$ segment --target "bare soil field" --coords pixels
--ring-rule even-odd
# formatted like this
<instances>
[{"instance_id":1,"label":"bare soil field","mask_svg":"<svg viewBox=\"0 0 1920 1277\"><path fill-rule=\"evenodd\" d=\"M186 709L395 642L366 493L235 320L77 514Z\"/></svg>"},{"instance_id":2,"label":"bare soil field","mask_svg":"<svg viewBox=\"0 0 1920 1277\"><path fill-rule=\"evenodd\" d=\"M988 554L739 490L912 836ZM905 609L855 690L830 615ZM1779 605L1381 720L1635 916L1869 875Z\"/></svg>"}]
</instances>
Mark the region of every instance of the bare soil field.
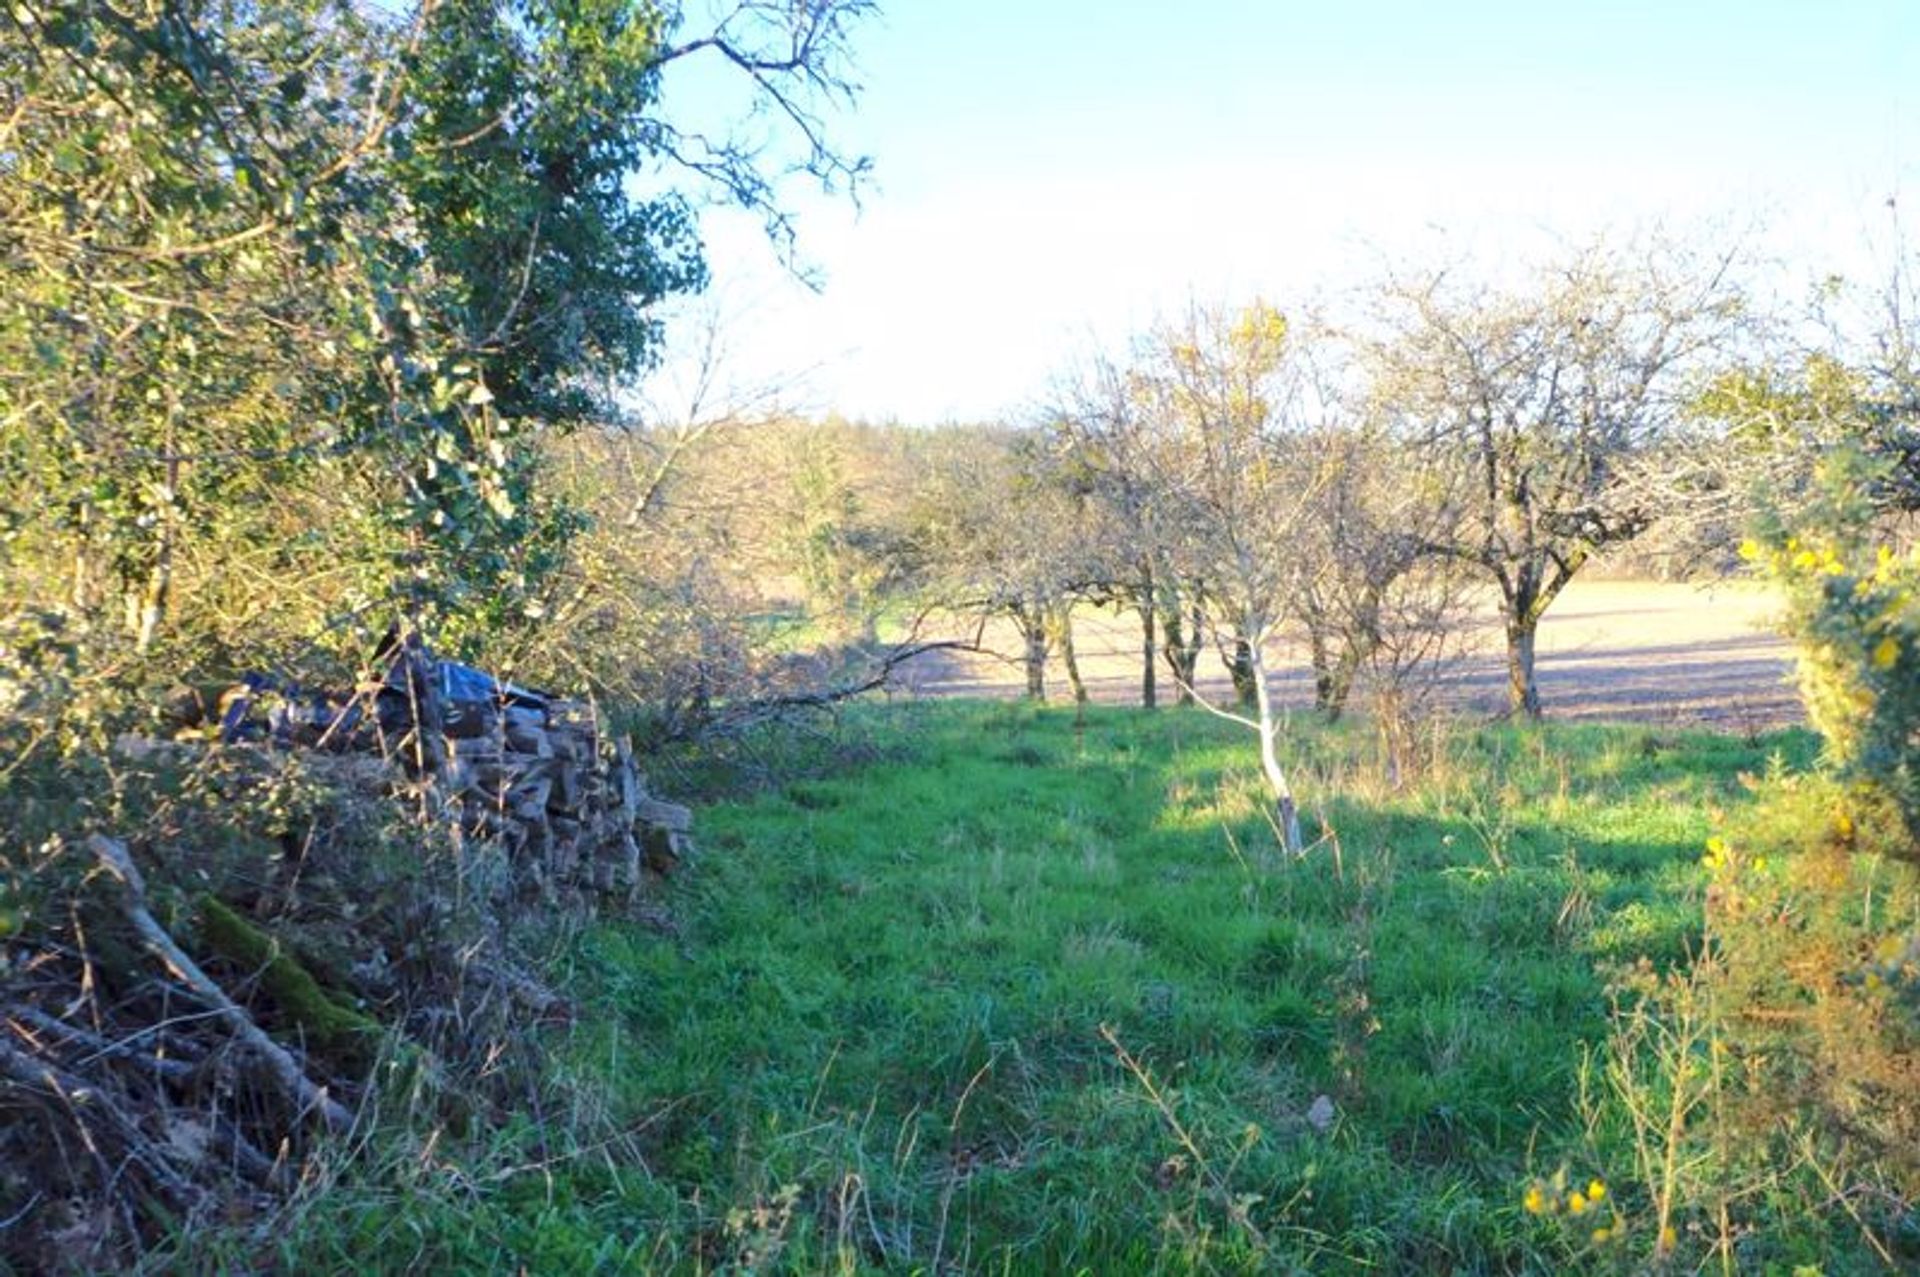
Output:
<instances>
[{"instance_id":1,"label":"bare soil field","mask_svg":"<svg viewBox=\"0 0 1920 1277\"><path fill-rule=\"evenodd\" d=\"M1543 619L1538 642L1538 677L1548 717L1566 720L1629 720L1747 731L1798 723L1804 719L1792 682L1791 648L1767 627L1778 603L1766 590L1742 582L1699 585L1626 581L1575 581ZM905 686L920 694L1013 697L1025 691L1020 640L1008 624L989 624L983 642L992 654L941 653L922 658L906 673ZM1135 617L1084 607L1075 613L1075 637L1082 673L1095 700L1122 703L1138 699L1140 633ZM1460 713L1495 715L1505 710L1504 646L1496 615L1487 607L1442 675L1441 699ZM1288 706L1310 707L1312 685L1302 644L1282 642L1272 649L1277 689ZM1217 698L1228 695L1228 677L1216 654L1202 658L1200 689ZM1065 672L1056 654L1048 664L1048 691L1056 699L1068 695ZM1161 666L1162 700L1171 701L1173 689Z\"/></svg>"}]
</instances>

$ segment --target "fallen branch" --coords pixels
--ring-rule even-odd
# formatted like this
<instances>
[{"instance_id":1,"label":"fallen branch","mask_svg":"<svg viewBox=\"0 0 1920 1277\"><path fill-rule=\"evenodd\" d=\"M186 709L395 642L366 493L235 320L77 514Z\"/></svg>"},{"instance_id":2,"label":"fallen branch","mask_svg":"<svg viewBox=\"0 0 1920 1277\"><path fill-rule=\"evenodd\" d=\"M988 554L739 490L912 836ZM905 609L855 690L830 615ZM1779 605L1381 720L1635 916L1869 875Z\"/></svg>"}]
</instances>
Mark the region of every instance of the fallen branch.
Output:
<instances>
[{"instance_id":1,"label":"fallen branch","mask_svg":"<svg viewBox=\"0 0 1920 1277\"><path fill-rule=\"evenodd\" d=\"M738 731L789 712L826 709L886 686L899 668L912 660L935 651L955 651L995 655L974 641L958 640L941 640L899 645L884 654L877 665L863 677L827 688L755 698L724 708L716 714L706 729L711 733Z\"/></svg>"},{"instance_id":2,"label":"fallen branch","mask_svg":"<svg viewBox=\"0 0 1920 1277\"><path fill-rule=\"evenodd\" d=\"M331 1131L343 1131L353 1123L350 1113L307 1076L288 1051L266 1034L241 1007L184 952L153 916L146 905L144 880L123 843L96 833L86 843L106 873L122 885L122 910L147 948L164 962L172 973L218 1013L238 1039L259 1058L267 1074L302 1113L315 1113Z\"/></svg>"},{"instance_id":3,"label":"fallen branch","mask_svg":"<svg viewBox=\"0 0 1920 1277\"><path fill-rule=\"evenodd\" d=\"M15 1008L10 1014L15 1035L21 1037L35 1058L46 1058L26 1031L27 1026L89 1052L63 1066L77 1081L86 1067L100 1061L117 1061L179 1087L191 1087L202 1074L200 1065L185 1060L154 1055L141 1050L136 1043L151 1032L144 1031L117 1042L28 1006ZM286 1188L286 1168L259 1152L232 1121L215 1114L209 1116L213 1131L241 1173L261 1187Z\"/></svg>"},{"instance_id":4,"label":"fallen branch","mask_svg":"<svg viewBox=\"0 0 1920 1277\"><path fill-rule=\"evenodd\" d=\"M9 1013L16 1022L14 1029L18 1036L27 1037L19 1025L23 1024L86 1050L88 1054L73 1062L72 1067L81 1068L97 1060L123 1060L139 1070L176 1083L189 1083L197 1071L196 1066L188 1061L158 1056L138 1048L132 1040L114 1041L30 1007L20 1007Z\"/></svg>"},{"instance_id":5,"label":"fallen branch","mask_svg":"<svg viewBox=\"0 0 1920 1277\"><path fill-rule=\"evenodd\" d=\"M83 1115L95 1116L112 1136L123 1161L135 1161L148 1172L158 1193L175 1208L191 1208L201 1201L202 1193L175 1170L135 1122L99 1088L72 1075L48 1061L18 1049L0 1035L0 1076L27 1090L39 1092L58 1099L68 1111L87 1148L112 1177L104 1152L97 1145L94 1128Z\"/></svg>"}]
</instances>

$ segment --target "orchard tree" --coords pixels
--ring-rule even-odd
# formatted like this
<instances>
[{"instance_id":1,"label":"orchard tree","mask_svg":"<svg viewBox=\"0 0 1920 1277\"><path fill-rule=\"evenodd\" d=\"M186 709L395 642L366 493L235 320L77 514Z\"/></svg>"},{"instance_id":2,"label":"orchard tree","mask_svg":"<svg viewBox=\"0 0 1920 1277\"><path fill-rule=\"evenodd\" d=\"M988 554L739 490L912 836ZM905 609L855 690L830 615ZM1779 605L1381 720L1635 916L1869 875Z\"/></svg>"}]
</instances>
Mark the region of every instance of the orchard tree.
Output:
<instances>
[{"instance_id":1,"label":"orchard tree","mask_svg":"<svg viewBox=\"0 0 1920 1277\"><path fill-rule=\"evenodd\" d=\"M1294 608L1307 641L1316 709L1332 722L1342 717L1359 678L1397 637L1397 599L1409 577L1428 569L1434 556L1425 549L1442 535L1443 509L1420 496L1418 480L1387 440L1363 426L1328 421L1309 433L1311 446L1320 458L1324 482L1314 495L1310 516L1302 522L1297 546L1302 561L1315 567L1302 575Z\"/></svg>"},{"instance_id":2,"label":"orchard tree","mask_svg":"<svg viewBox=\"0 0 1920 1277\"><path fill-rule=\"evenodd\" d=\"M1164 465L1155 478L1187 539L1182 551L1210 586L1199 616L1216 632L1228 631L1246 655L1255 703L1252 719L1228 713L1257 733L1262 774L1270 787L1285 848L1296 856L1304 851L1295 796L1279 755L1280 724L1267 665L1267 649L1294 606L1304 581L1318 569L1302 555L1301 532L1327 479L1324 467L1301 424L1315 410L1302 347L1282 313L1261 302L1239 310L1191 308L1180 320L1158 326L1144 344L1132 381L1142 411L1172 445L1158 453Z\"/></svg>"},{"instance_id":3,"label":"orchard tree","mask_svg":"<svg viewBox=\"0 0 1920 1277\"><path fill-rule=\"evenodd\" d=\"M1254 703L1251 717L1199 703L1250 728L1257 737L1261 770L1275 805L1276 825L1290 854L1303 852L1297 803L1279 754L1281 723L1270 682L1266 651L1293 607L1307 565L1300 554L1300 532L1325 478L1300 422L1313 411L1301 352L1283 315L1265 304L1239 310L1192 308L1180 319L1159 324L1136 344L1135 357L1118 380L1123 396L1096 398L1062 417L1068 440L1083 449L1096 474L1106 469L1108 489L1133 494L1144 523L1164 538L1155 549L1162 563L1178 563L1189 577L1207 582L1197 619L1213 638L1228 636L1245 660ZM1124 475L1109 473L1124 463Z\"/></svg>"},{"instance_id":4,"label":"orchard tree","mask_svg":"<svg viewBox=\"0 0 1920 1277\"><path fill-rule=\"evenodd\" d=\"M1086 504L1063 482L1040 440L1033 435L975 428L951 428L940 433L928 459L927 472L913 525L935 596L947 606L986 618L998 616L1012 622L1021 639L1027 696L1039 700L1046 697L1045 672L1048 657L1056 648L1064 658L1076 703L1087 699L1073 646L1071 612L1074 601L1100 573Z\"/></svg>"},{"instance_id":5,"label":"orchard tree","mask_svg":"<svg viewBox=\"0 0 1920 1277\"><path fill-rule=\"evenodd\" d=\"M1631 540L1677 498L1658 461L1680 427L1689 398L1729 347L1746 317L1743 299L1727 257L1702 262L1668 245L1616 249L1602 245L1580 252L1510 287L1468 283L1447 271L1389 284L1381 300L1381 326L1366 352L1374 415L1405 447L1451 515L1425 549L1468 563L1499 590L1505 628L1511 712L1537 718L1542 708L1535 675L1535 643L1540 620L1559 593L1598 550Z\"/></svg>"},{"instance_id":6,"label":"orchard tree","mask_svg":"<svg viewBox=\"0 0 1920 1277\"><path fill-rule=\"evenodd\" d=\"M1084 555L1092 570L1082 595L1091 602L1134 613L1141 626L1140 669L1141 704L1150 710L1159 704L1159 661L1166 659L1182 704L1192 702L1191 673L1202 644L1202 624L1190 623L1191 605L1202 585L1175 502L1162 479L1170 462L1166 452L1178 443L1148 411L1139 394L1138 365L1099 356L1062 377L1055 404L1048 409L1048 435L1055 474L1083 506Z\"/></svg>"},{"instance_id":7,"label":"orchard tree","mask_svg":"<svg viewBox=\"0 0 1920 1277\"><path fill-rule=\"evenodd\" d=\"M1140 467L1130 461L1140 445L1138 422L1127 394L1123 366L1100 355L1060 375L1053 403L1046 410L1046 437L1056 467L1070 489L1099 512L1101 536L1097 552L1102 567L1089 595L1096 602L1135 611L1142 625L1141 704L1148 709L1157 708L1157 632L1152 586L1155 575L1151 492Z\"/></svg>"}]
</instances>

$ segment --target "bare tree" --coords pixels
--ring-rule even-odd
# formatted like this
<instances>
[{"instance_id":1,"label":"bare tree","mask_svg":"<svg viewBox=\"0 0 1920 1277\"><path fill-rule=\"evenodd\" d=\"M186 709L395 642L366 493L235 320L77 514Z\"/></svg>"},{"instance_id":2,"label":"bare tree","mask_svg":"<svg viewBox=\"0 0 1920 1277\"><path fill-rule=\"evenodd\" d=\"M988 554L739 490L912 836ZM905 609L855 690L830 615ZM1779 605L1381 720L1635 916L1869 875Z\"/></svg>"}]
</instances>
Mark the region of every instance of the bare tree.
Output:
<instances>
[{"instance_id":1,"label":"bare tree","mask_svg":"<svg viewBox=\"0 0 1920 1277\"><path fill-rule=\"evenodd\" d=\"M1071 610L1075 595L1095 573L1084 528L1085 504L1061 483L1035 438L1004 430L956 427L940 432L932 447L912 525L935 598L944 606L985 619L1000 617L1012 622L1021 638L1027 696L1044 700L1046 660L1057 647L1066 658L1076 700L1085 700L1072 645Z\"/></svg>"},{"instance_id":2,"label":"bare tree","mask_svg":"<svg viewBox=\"0 0 1920 1277\"><path fill-rule=\"evenodd\" d=\"M1049 431L1063 483L1086 502L1084 543L1092 565L1081 594L1093 603L1135 613L1141 625L1141 704L1150 710L1158 705L1159 626L1176 571L1171 562L1178 537L1162 488L1156 485L1156 450L1164 446L1134 399L1130 370L1124 363L1100 356L1065 374L1056 388L1056 403L1047 409Z\"/></svg>"},{"instance_id":3,"label":"bare tree","mask_svg":"<svg viewBox=\"0 0 1920 1277\"><path fill-rule=\"evenodd\" d=\"M1198 702L1211 712L1244 724L1257 735L1261 771L1273 798L1283 843L1291 854L1303 851L1297 803L1278 748L1282 726L1270 684L1266 650L1289 611L1300 580L1298 534L1324 478L1307 437L1290 428L1303 387L1302 366L1285 318L1269 306L1256 304L1239 311L1193 307L1179 320L1161 324L1138 343L1133 362L1121 376L1122 404L1104 396L1062 418L1067 436L1097 469L1129 465L1126 476L1108 476L1111 489L1132 493L1147 525L1161 532L1160 561L1179 565L1182 577L1208 583L1189 619L1217 641L1230 642L1244 663L1254 702L1252 716Z\"/></svg>"},{"instance_id":4,"label":"bare tree","mask_svg":"<svg viewBox=\"0 0 1920 1277\"><path fill-rule=\"evenodd\" d=\"M825 191L844 191L855 198L871 169L870 158L838 150L828 137L825 118L853 104L860 90L852 74L851 36L856 26L878 13L874 0L717 0L709 4L667 5L668 20L677 38L658 51L654 64L672 76L679 68L710 60L736 73L723 85L740 99L730 117L717 129L681 125L662 119L649 122L651 143L678 166L707 181L724 200L761 217L770 240L790 266L796 266L797 233L791 211L779 200L783 180L800 174L813 178Z\"/></svg>"},{"instance_id":5,"label":"bare tree","mask_svg":"<svg viewBox=\"0 0 1920 1277\"><path fill-rule=\"evenodd\" d=\"M1675 430L1694 377L1711 364L1742 323L1743 299L1726 256L1702 263L1666 244L1626 249L1595 246L1537 273L1526 286L1502 289L1465 283L1448 271L1389 283L1382 298L1383 326L1366 353L1376 419L1414 450L1437 499L1453 508L1443 534L1424 548L1468 563L1498 586L1504 612L1511 712L1537 717L1542 709L1535 676L1535 640L1540 619L1560 592L1597 550L1638 536L1660 513L1664 490L1647 461Z\"/></svg>"}]
</instances>

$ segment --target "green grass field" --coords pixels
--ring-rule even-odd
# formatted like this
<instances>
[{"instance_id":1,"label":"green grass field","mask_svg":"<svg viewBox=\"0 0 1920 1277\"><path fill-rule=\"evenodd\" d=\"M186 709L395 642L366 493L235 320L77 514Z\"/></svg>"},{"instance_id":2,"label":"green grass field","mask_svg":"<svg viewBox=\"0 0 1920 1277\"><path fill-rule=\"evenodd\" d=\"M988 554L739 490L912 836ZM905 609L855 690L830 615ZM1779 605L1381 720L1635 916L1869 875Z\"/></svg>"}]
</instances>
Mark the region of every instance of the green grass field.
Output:
<instances>
[{"instance_id":1,"label":"green grass field","mask_svg":"<svg viewBox=\"0 0 1920 1277\"><path fill-rule=\"evenodd\" d=\"M856 758L703 812L703 858L668 891L682 934L602 924L574 946L570 981L582 1011L566 1059L617 1138L504 1174L484 1192L363 1194L353 1228L315 1228L337 1256L504 1270L1033 1272L1250 1271L1496 1272L1621 1264L1651 1241L1625 1236L1611 1257L1568 1220L1534 1218L1521 1203L1534 1175L1624 1180L1584 1139L1576 1088L1583 1047L1606 1034L1608 969L1640 958L1677 963L1699 939L1702 847L1716 812L1744 802L1741 774L1807 763L1813 739L1797 732L1755 742L1637 728L1464 728L1442 740L1421 783L1390 793L1364 731L1301 727L1291 745L1310 825L1327 827L1304 861L1283 859L1262 813L1247 735L1204 714L946 703L872 710L855 720Z\"/></svg>"}]
</instances>

